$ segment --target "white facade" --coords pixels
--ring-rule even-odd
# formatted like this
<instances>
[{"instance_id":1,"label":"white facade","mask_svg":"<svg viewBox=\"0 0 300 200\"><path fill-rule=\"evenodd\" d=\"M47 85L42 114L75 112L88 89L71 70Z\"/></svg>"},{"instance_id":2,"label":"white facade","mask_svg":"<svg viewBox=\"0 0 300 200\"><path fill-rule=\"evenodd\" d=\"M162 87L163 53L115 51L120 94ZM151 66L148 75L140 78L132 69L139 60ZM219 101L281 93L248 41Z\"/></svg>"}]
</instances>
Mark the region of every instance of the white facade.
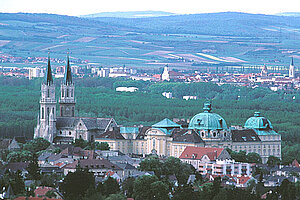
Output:
<instances>
[{"instance_id":1,"label":"white facade","mask_svg":"<svg viewBox=\"0 0 300 200\"><path fill-rule=\"evenodd\" d=\"M169 70L168 66L165 66L164 69L162 76L162 80L165 80L170 81L170 77Z\"/></svg>"}]
</instances>

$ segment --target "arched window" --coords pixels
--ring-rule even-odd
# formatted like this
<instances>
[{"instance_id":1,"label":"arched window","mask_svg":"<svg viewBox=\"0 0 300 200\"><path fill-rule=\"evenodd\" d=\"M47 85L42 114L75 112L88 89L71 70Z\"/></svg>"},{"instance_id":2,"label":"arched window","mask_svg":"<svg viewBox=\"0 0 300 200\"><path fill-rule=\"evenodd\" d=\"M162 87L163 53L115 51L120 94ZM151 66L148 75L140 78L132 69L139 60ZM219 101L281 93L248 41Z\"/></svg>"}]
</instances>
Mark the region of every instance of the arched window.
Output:
<instances>
[{"instance_id":1,"label":"arched window","mask_svg":"<svg viewBox=\"0 0 300 200\"><path fill-rule=\"evenodd\" d=\"M73 97L73 89L71 89L71 97Z\"/></svg>"},{"instance_id":2,"label":"arched window","mask_svg":"<svg viewBox=\"0 0 300 200\"><path fill-rule=\"evenodd\" d=\"M62 134L62 131L60 131L60 134Z\"/></svg>"},{"instance_id":3,"label":"arched window","mask_svg":"<svg viewBox=\"0 0 300 200\"><path fill-rule=\"evenodd\" d=\"M66 92L66 97L69 97L69 89L67 89Z\"/></svg>"},{"instance_id":4,"label":"arched window","mask_svg":"<svg viewBox=\"0 0 300 200\"><path fill-rule=\"evenodd\" d=\"M213 137L216 137L216 132L213 132Z\"/></svg>"},{"instance_id":5,"label":"arched window","mask_svg":"<svg viewBox=\"0 0 300 200\"><path fill-rule=\"evenodd\" d=\"M47 109L47 115L49 118L50 111L49 106Z\"/></svg>"},{"instance_id":6,"label":"arched window","mask_svg":"<svg viewBox=\"0 0 300 200\"><path fill-rule=\"evenodd\" d=\"M61 93L62 97L64 97L64 90L62 88Z\"/></svg>"},{"instance_id":7,"label":"arched window","mask_svg":"<svg viewBox=\"0 0 300 200\"><path fill-rule=\"evenodd\" d=\"M44 107L42 107L42 111L41 118L44 119Z\"/></svg>"},{"instance_id":8,"label":"arched window","mask_svg":"<svg viewBox=\"0 0 300 200\"><path fill-rule=\"evenodd\" d=\"M54 108L52 108L52 112L54 115Z\"/></svg>"},{"instance_id":9,"label":"arched window","mask_svg":"<svg viewBox=\"0 0 300 200\"><path fill-rule=\"evenodd\" d=\"M70 136L72 134L70 130L69 133Z\"/></svg>"},{"instance_id":10,"label":"arched window","mask_svg":"<svg viewBox=\"0 0 300 200\"><path fill-rule=\"evenodd\" d=\"M75 111L73 106L72 108L72 117L76 116L75 115Z\"/></svg>"},{"instance_id":11,"label":"arched window","mask_svg":"<svg viewBox=\"0 0 300 200\"><path fill-rule=\"evenodd\" d=\"M50 91L48 87L47 92L47 98L51 97L50 96Z\"/></svg>"},{"instance_id":12,"label":"arched window","mask_svg":"<svg viewBox=\"0 0 300 200\"><path fill-rule=\"evenodd\" d=\"M225 138L227 135L225 131L224 136Z\"/></svg>"}]
</instances>

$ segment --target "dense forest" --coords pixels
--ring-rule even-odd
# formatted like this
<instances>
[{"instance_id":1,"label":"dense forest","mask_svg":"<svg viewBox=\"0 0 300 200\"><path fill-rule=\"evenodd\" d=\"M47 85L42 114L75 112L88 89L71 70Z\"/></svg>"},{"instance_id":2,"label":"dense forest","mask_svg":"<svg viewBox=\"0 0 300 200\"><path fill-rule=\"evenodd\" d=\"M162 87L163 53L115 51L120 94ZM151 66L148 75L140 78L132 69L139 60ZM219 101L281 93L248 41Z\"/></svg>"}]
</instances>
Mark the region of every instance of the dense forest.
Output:
<instances>
[{"instance_id":1,"label":"dense forest","mask_svg":"<svg viewBox=\"0 0 300 200\"><path fill-rule=\"evenodd\" d=\"M248 118L253 115L254 111L259 111L272 122L274 129L282 135L283 143L283 158L285 162L289 162L296 157L300 160L298 153L300 146L299 132L300 128L300 95L298 91L294 91L288 92L284 91L274 92L268 89L262 88L254 88L238 87L227 85L220 86L210 83L167 83L169 82L158 83L120 79L106 78L85 78L75 78L76 90L76 116L103 117L113 117L119 125L151 125L165 118L180 118L189 119L199 112L202 112L203 103L208 100L212 101L213 111L221 115L226 121L228 125L243 125ZM40 86L42 79L29 80L24 78L8 77L0 77L0 137L11 137L19 135L24 135L28 138L32 138L34 126L35 126L39 108ZM138 92L132 93L116 92L114 89L119 86L134 86L139 88ZM185 95L193 95L198 96L199 100L194 100L186 101L181 98ZM175 99L167 99L160 94L163 92L172 92ZM55 83L57 87L57 95L59 91L60 80L56 78Z\"/></svg>"}]
</instances>

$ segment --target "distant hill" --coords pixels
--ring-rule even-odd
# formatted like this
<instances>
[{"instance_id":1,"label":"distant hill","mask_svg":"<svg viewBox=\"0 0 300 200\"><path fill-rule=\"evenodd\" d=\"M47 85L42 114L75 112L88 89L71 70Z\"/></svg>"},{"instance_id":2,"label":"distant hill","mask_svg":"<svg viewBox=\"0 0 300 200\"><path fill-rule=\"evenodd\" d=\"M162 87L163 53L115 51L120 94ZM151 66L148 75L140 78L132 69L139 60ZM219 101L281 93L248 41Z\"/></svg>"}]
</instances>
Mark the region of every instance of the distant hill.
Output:
<instances>
[{"instance_id":1,"label":"distant hill","mask_svg":"<svg viewBox=\"0 0 300 200\"><path fill-rule=\"evenodd\" d=\"M118 18L110 17L106 18L100 17L95 17L94 19L99 21L108 23L116 26L124 24L147 32L177 34L194 34L238 36L253 36L257 37L264 36L279 36L281 34L279 28L300 28L300 17L278 16L274 15L254 14L234 12L224 12L220 13L208 13L200 14L178 15L158 17L140 18Z\"/></svg>"},{"instance_id":2,"label":"distant hill","mask_svg":"<svg viewBox=\"0 0 300 200\"><path fill-rule=\"evenodd\" d=\"M279 13L275 15L282 16L287 16L300 17L300 12L285 12L283 13Z\"/></svg>"},{"instance_id":3,"label":"distant hill","mask_svg":"<svg viewBox=\"0 0 300 200\"><path fill-rule=\"evenodd\" d=\"M0 57L1 65L12 66L16 65L15 57L23 58L45 56L50 49L52 57L62 58L69 48L76 63L94 63L105 66L120 65L143 67L161 67L165 65L188 68L212 64L223 64L227 62L238 62L257 64L268 64L277 65L289 63L291 55L296 59L300 59L300 32L300 17L254 14L231 12L213 13L132 18L116 17L78 17L50 14L20 13L0 13ZM25 62L17 61L23 66ZM139 14L147 14L147 12L140 12ZM33 65L28 61L27 66ZM36 61L34 65L40 65ZM137 12L132 13L136 16Z\"/></svg>"},{"instance_id":4,"label":"distant hill","mask_svg":"<svg viewBox=\"0 0 300 200\"><path fill-rule=\"evenodd\" d=\"M107 17L125 18L142 18L153 17L157 17L174 15L176 14L168 12L160 11L129 11L127 12L104 12L80 16L80 17L87 18Z\"/></svg>"}]
</instances>

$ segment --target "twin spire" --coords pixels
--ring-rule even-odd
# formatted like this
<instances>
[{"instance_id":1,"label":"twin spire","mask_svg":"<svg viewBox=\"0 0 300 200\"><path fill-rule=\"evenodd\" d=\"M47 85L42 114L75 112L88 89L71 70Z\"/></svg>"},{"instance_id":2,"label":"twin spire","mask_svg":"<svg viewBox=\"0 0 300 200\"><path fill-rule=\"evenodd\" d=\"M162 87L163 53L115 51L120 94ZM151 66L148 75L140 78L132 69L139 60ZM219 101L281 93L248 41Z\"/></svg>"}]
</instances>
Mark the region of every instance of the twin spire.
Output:
<instances>
[{"instance_id":1,"label":"twin spire","mask_svg":"<svg viewBox=\"0 0 300 200\"><path fill-rule=\"evenodd\" d=\"M69 52L67 55L67 64L64 77L64 84L67 85L71 85L72 83L72 79L71 68L69 62Z\"/></svg>"},{"instance_id":2,"label":"twin spire","mask_svg":"<svg viewBox=\"0 0 300 200\"><path fill-rule=\"evenodd\" d=\"M48 63L45 77L45 81L47 85L52 85L53 83L53 79L51 70L50 59L50 54L48 51Z\"/></svg>"},{"instance_id":3,"label":"twin spire","mask_svg":"<svg viewBox=\"0 0 300 200\"><path fill-rule=\"evenodd\" d=\"M66 85L71 85L72 83L72 76L70 64L69 59L69 54L68 52L67 59L67 66L66 66L64 78L63 83ZM51 69L50 60L50 53L48 53L48 63L45 76L45 84L50 86L51 85L53 84L53 78Z\"/></svg>"}]
</instances>

